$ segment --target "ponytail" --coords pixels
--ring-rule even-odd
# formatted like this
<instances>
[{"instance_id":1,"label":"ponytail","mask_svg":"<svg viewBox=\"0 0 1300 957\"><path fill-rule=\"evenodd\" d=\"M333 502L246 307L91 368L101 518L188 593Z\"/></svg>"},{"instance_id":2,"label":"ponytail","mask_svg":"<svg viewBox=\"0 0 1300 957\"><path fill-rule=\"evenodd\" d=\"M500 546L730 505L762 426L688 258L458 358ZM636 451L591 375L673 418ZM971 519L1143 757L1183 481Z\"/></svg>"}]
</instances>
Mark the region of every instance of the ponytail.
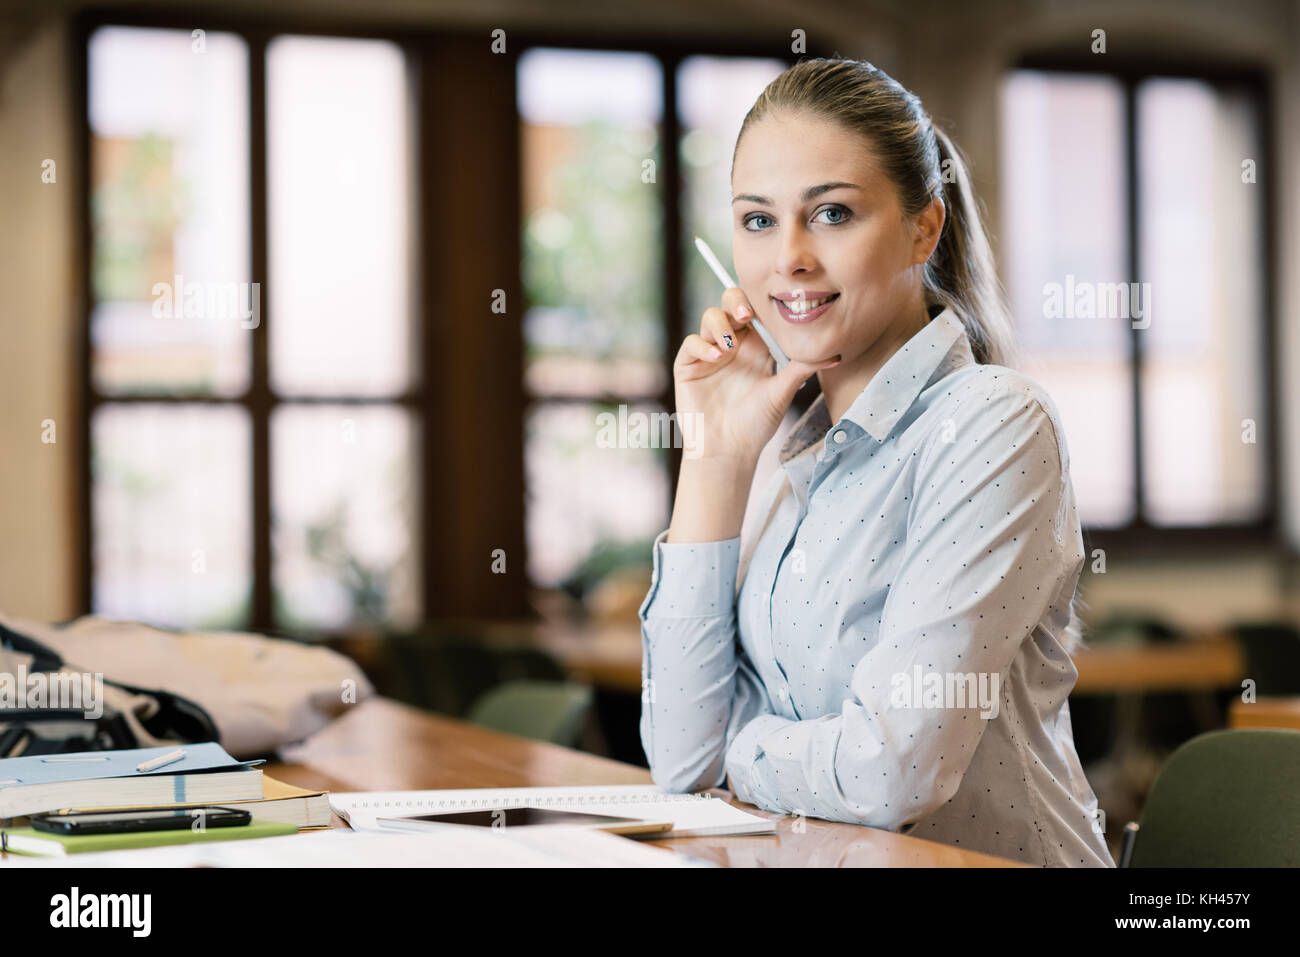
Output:
<instances>
[{"instance_id":1,"label":"ponytail","mask_svg":"<svg viewBox=\"0 0 1300 957\"><path fill-rule=\"evenodd\" d=\"M973 188L964 156L942 129L932 125L939 161L940 194L945 202L945 221L938 245L925 268L925 284L930 297L962 318L971 342L972 352L979 363L1015 367L1018 358L1010 314L1003 295L979 203Z\"/></svg>"}]
</instances>

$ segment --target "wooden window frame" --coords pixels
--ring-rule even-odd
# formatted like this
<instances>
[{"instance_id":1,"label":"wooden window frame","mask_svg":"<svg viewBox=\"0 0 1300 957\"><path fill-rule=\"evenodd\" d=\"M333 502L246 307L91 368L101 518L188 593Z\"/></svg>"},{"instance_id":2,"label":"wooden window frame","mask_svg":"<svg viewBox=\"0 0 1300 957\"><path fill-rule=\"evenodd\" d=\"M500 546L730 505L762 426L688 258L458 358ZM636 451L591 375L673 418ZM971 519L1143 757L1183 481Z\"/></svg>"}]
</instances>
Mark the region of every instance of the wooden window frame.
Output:
<instances>
[{"instance_id":1,"label":"wooden window frame","mask_svg":"<svg viewBox=\"0 0 1300 957\"><path fill-rule=\"evenodd\" d=\"M683 182L678 157L677 66L691 55L774 58L793 64L798 57L752 42L722 37L689 42L530 29L508 30L508 52L489 58L486 32L337 20L327 17L267 17L134 6L83 11L75 17L69 38L73 68L72 134L78 164L74 186L77 195L79 425L77 438L78 600L85 613L93 608L93 477L90 472L92 416L104 404L202 404L240 406L247 411L251 428L251 605L247 628L272 635L282 631L273 618L270 420L280 405L338 404L398 406L414 411L420 434L418 548L421 568L419 606L424 619L534 618L526 573L524 423L529 405L567 399L528 395L523 376L520 148L515 80L519 55L534 47L649 54L661 62L664 78L660 174L663 220L665 363L669 368L688 327L683 314ZM269 386L267 330L276 317L263 295L261 321L251 339L249 387L243 396L160 394L116 395L99 392L92 375L91 315L93 311L88 42L95 30L107 26L228 32L242 36L248 46L250 235L251 281L269 284L267 236L266 50L273 37L287 35L389 40L406 55L411 84L415 168L414 347L419 353L417 382L396 397L279 396ZM515 322L487 311L490 291L504 288ZM482 235L436 228L439 222L491 224ZM681 451L670 448L669 507L675 490ZM491 572L492 553L499 548L507 554L507 575ZM462 136L483 145L473 153L444 147ZM660 394L643 399L673 408L671 379ZM474 100L446 92L464 90L466 76L474 77ZM480 321L437 323L437 316L480 316ZM490 182L494 188L471 195L463 183Z\"/></svg>"},{"instance_id":2,"label":"wooden window frame","mask_svg":"<svg viewBox=\"0 0 1300 957\"><path fill-rule=\"evenodd\" d=\"M1259 368L1263 374L1264 411L1267 417L1263 441L1263 507L1259 519L1250 522L1175 526L1151 523L1146 516L1142 455L1142 354L1139 345L1140 329L1130 329L1128 358L1134 421L1133 442L1135 495L1133 520L1123 526L1083 529L1089 561L1095 548L1111 554L1145 558L1175 554L1204 558L1222 558L1225 547L1238 552L1258 551L1280 557L1290 553L1281 529L1279 494L1281 479L1278 387L1277 274L1277 218L1274 211L1276 156L1272 85L1268 72L1252 64L1217 63L1178 58L1144 57L1138 62L1110 54L1100 56L1072 51L1029 52L1015 60L1010 69L1110 77L1121 83L1124 107L1124 155L1128 257L1125 268L1132 277L1140 275L1140 218L1136 105L1137 87L1146 80L1162 78L1198 79L1220 89L1229 86L1244 90L1253 98L1260 120L1260 168L1264 171L1258 182L1262 206L1260 247L1263 252L1260 275L1261 316Z\"/></svg>"}]
</instances>

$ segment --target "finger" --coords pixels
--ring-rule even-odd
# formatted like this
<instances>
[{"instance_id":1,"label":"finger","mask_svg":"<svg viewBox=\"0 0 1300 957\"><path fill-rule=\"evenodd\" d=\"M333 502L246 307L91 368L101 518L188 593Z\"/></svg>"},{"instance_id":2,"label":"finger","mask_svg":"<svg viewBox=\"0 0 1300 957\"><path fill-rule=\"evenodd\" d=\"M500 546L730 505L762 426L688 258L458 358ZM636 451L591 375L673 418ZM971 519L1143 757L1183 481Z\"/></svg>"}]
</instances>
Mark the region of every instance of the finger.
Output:
<instances>
[{"instance_id":1,"label":"finger","mask_svg":"<svg viewBox=\"0 0 1300 957\"><path fill-rule=\"evenodd\" d=\"M727 353L734 354L740 345L736 334L737 330L730 316L723 309L716 307L711 307L702 315L700 335L706 340L716 345Z\"/></svg>"},{"instance_id":2,"label":"finger","mask_svg":"<svg viewBox=\"0 0 1300 957\"><path fill-rule=\"evenodd\" d=\"M749 324L755 314L753 307L743 290L738 287L730 287L722 295L722 307L733 319L736 324L741 325Z\"/></svg>"},{"instance_id":3,"label":"finger","mask_svg":"<svg viewBox=\"0 0 1300 957\"><path fill-rule=\"evenodd\" d=\"M723 359L724 355L721 349L697 335L692 334L685 338L674 362L675 367L684 368L695 363L703 363L712 365Z\"/></svg>"}]
</instances>

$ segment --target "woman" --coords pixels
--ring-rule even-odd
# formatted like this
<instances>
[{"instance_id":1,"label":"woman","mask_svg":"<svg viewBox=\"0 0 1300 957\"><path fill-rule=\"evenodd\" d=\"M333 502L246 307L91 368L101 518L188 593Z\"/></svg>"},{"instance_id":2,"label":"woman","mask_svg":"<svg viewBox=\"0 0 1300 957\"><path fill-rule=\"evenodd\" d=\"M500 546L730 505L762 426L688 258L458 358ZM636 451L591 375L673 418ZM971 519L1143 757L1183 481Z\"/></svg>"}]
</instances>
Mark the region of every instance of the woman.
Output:
<instances>
[{"instance_id":1,"label":"woman","mask_svg":"<svg viewBox=\"0 0 1300 957\"><path fill-rule=\"evenodd\" d=\"M732 161L734 256L739 281L682 344L674 364L677 414L692 424L670 526L655 542L653 584L641 608L644 680L641 738L656 784L680 793L728 784L737 797L766 809L879 827L1045 866L1112 866L1096 803L1074 749L1067 698L1077 674L1068 654L1079 634L1072 603L1084 556L1059 414L1041 385L1010 368L1010 323L999 292L988 242L963 160L912 94L869 63L820 59L801 62L770 83L744 121ZM741 546L745 507L761 450L773 437L801 384L817 373L822 393L785 440L778 467ZM779 372L749 321L761 318L791 361Z\"/></svg>"}]
</instances>

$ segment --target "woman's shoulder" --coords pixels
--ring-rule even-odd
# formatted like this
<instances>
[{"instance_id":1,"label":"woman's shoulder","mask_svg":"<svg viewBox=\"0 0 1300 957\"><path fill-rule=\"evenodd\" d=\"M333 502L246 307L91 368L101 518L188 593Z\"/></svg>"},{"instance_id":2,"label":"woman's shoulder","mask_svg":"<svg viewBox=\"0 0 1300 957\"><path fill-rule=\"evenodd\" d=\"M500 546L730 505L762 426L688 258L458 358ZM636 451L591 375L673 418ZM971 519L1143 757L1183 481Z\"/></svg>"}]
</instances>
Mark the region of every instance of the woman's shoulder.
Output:
<instances>
[{"instance_id":1,"label":"woman's shoulder","mask_svg":"<svg viewBox=\"0 0 1300 957\"><path fill-rule=\"evenodd\" d=\"M1026 372L1001 365L970 363L935 385L946 386L948 395L954 403L965 402L975 399L988 399L1009 393L1023 395L1054 411L1055 407L1047 390L1041 382Z\"/></svg>"},{"instance_id":2,"label":"woman's shoulder","mask_svg":"<svg viewBox=\"0 0 1300 957\"><path fill-rule=\"evenodd\" d=\"M1049 392L1041 382L1029 373L1001 365L972 363L954 372L936 385L941 387L936 395L933 409L935 418L941 423L952 423L958 427L975 425L988 438L1000 428L1016 429L1021 414L1042 420L1057 448L1061 467L1068 468L1068 454L1065 433L1059 411Z\"/></svg>"}]
</instances>

